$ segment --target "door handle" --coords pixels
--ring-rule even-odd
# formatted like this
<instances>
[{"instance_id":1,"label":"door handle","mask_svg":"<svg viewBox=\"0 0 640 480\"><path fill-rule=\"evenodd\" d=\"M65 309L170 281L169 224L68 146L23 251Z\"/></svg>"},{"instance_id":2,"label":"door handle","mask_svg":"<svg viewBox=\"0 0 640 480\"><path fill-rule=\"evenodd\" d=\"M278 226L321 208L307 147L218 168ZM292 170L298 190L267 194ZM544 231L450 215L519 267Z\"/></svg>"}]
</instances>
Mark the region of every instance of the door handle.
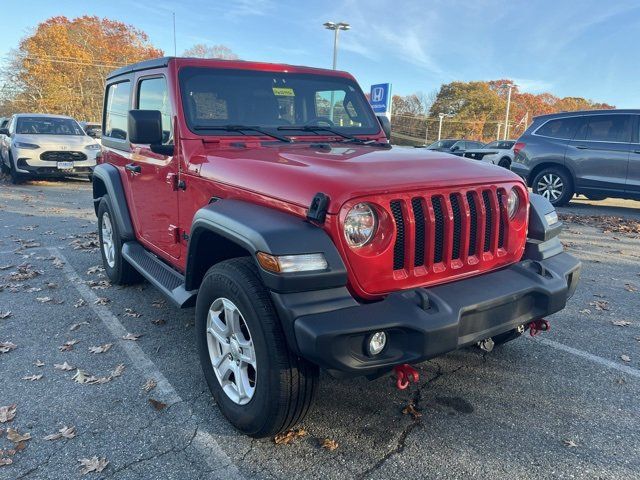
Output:
<instances>
[{"instance_id":1,"label":"door handle","mask_svg":"<svg viewBox=\"0 0 640 480\"><path fill-rule=\"evenodd\" d=\"M126 170L134 174L138 174L141 173L141 166L133 163L129 164L128 163L125 167Z\"/></svg>"},{"instance_id":2,"label":"door handle","mask_svg":"<svg viewBox=\"0 0 640 480\"><path fill-rule=\"evenodd\" d=\"M585 145L577 145L576 148L579 149L588 149L589 147Z\"/></svg>"}]
</instances>

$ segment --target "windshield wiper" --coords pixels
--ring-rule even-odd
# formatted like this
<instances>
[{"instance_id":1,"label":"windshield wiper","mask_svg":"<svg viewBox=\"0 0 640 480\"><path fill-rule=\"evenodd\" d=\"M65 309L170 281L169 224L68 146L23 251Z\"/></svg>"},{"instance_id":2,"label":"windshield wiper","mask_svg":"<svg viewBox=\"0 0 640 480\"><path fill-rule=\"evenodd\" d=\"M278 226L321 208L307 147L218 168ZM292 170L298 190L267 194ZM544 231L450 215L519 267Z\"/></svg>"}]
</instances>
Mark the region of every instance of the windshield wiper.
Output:
<instances>
[{"instance_id":1,"label":"windshield wiper","mask_svg":"<svg viewBox=\"0 0 640 480\"><path fill-rule=\"evenodd\" d=\"M343 143L353 143L387 148L388 144L374 141L370 139L366 140L344 133L329 127L313 125L305 125L301 126L281 126L276 129L286 131L293 130L297 130L319 134L318 132L327 132L343 138Z\"/></svg>"},{"instance_id":2,"label":"windshield wiper","mask_svg":"<svg viewBox=\"0 0 640 480\"><path fill-rule=\"evenodd\" d=\"M197 125L193 127L193 129L199 131L211 130L215 131L219 131L238 132L245 136L244 131L254 131L286 143L293 143L293 141L289 138L272 133L265 130L258 126L240 125L227 125L215 126Z\"/></svg>"}]
</instances>

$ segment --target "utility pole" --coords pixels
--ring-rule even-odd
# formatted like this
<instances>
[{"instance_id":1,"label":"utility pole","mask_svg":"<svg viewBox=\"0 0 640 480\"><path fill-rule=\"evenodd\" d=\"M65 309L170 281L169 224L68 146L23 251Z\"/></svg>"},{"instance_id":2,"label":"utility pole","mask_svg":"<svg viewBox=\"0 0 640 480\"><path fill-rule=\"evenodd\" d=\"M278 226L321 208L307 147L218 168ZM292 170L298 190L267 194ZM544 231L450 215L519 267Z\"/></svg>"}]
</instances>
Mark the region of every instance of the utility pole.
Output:
<instances>
[{"instance_id":1,"label":"utility pole","mask_svg":"<svg viewBox=\"0 0 640 480\"><path fill-rule=\"evenodd\" d=\"M496 140L500 140L500 133L502 125L501 121L500 123L499 121L497 124L497 133Z\"/></svg>"},{"instance_id":2,"label":"utility pole","mask_svg":"<svg viewBox=\"0 0 640 480\"><path fill-rule=\"evenodd\" d=\"M505 117L504 140L508 140L509 122L509 118L510 108L512 89L518 86L515 84L503 84L501 87L508 89L507 96L506 112Z\"/></svg>"},{"instance_id":3,"label":"utility pole","mask_svg":"<svg viewBox=\"0 0 640 480\"><path fill-rule=\"evenodd\" d=\"M439 113L439 121L438 138L438 142L441 138L442 128L443 120L445 116L445 114L443 113Z\"/></svg>"},{"instance_id":4,"label":"utility pole","mask_svg":"<svg viewBox=\"0 0 640 480\"><path fill-rule=\"evenodd\" d=\"M428 124L428 117L425 117L425 136L424 143L426 147L428 144L428 135L429 131Z\"/></svg>"},{"instance_id":5,"label":"utility pole","mask_svg":"<svg viewBox=\"0 0 640 480\"><path fill-rule=\"evenodd\" d=\"M348 30L351 28L349 24L344 22L325 22L323 25L326 29L334 31L333 61L333 70L336 70L337 66L337 54L338 50L339 30ZM334 110L334 91L331 91L330 108L330 113L329 117L333 122Z\"/></svg>"}]
</instances>

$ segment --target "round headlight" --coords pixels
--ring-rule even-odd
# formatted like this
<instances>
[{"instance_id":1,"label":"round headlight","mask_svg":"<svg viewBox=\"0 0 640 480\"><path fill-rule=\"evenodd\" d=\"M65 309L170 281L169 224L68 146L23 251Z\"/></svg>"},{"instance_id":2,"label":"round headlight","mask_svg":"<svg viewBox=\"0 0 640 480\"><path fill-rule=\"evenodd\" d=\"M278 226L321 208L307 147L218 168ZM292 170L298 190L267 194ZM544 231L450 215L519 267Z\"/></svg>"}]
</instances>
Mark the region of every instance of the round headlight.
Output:
<instances>
[{"instance_id":1,"label":"round headlight","mask_svg":"<svg viewBox=\"0 0 640 480\"><path fill-rule=\"evenodd\" d=\"M509 218L513 219L517 212L519 208L520 198L519 200L519 195L516 189L512 188L508 196L507 203L507 207Z\"/></svg>"},{"instance_id":2,"label":"round headlight","mask_svg":"<svg viewBox=\"0 0 640 480\"><path fill-rule=\"evenodd\" d=\"M368 203L358 203L350 210L345 219L344 226L344 233L347 243L352 247L362 247L372 240L376 232L378 220L374 210Z\"/></svg>"}]
</instances>

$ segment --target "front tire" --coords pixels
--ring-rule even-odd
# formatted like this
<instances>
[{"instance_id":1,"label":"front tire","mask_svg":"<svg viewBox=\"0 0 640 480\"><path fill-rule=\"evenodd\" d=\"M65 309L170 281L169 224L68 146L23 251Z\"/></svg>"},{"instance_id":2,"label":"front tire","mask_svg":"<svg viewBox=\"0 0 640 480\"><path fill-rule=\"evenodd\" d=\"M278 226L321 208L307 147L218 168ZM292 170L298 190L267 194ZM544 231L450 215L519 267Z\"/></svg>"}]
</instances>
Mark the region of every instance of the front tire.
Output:
<instances>
[{"instance_id":1,"label":"front tire","mask_svg":"<svg viewBox=\"0 0 640 480\"><path fill-rule=\"evenodd\" d=\"M262 283L257 267L251 258L243 257L221 262L208 270L199 289L196 307L197 346L205 379L223 415L240 431L255 438L267 437L291 428L305 417L312 403L318 380L318 367L295 355L289 350L280 322L267 290Z\"/></svg>"},{"instance_id":2,"label":"front tire","mask_svg":"<svg viewBox=\"0 0 640 480\"><path fill-rule=\"evenodd\" d=\"M511 162L509 158L505 157L501 159L498 164L499 166L509 170Z\"/></svg>"},{"instance_id":3,"label":"front tire","mask_svg":"<svg viewBox=\"0 0 640 480\"><path fill-rule=\"evenodd\" d=\"M18 173L15 165L11 156L10 154L9 158L11 183L14 185L18 185L22 183L25 179L25 178L22 174Z\"/></svg>"},{"instance_id":4,"label":"front tire","mask_svg":"<svg viewBox=\"0 0 640 480\"><path fill-rule=\"evenodd\" d=\"M544 169L537 174L533 180L532 185L533 192L547 198L553 206L563 206L569 203L574 193L573 181L569 174L562 169L555 167L550 167Z\"/></svg>"},{"instance_id":5,"label":"front tire","mask_svg":"<svg viewBox=\"0 0 640 480\"><path fill-rule=\"evenodd\" d=\"M135 283L141 279L140 274L126 261L122 255L122 237L113 213L113 208L109 196L105 195L101 199L98 210L98 232L100 248L103 264L106 273L111 283L118 285L126 285Z\"/></svg>"}]
</instances>

